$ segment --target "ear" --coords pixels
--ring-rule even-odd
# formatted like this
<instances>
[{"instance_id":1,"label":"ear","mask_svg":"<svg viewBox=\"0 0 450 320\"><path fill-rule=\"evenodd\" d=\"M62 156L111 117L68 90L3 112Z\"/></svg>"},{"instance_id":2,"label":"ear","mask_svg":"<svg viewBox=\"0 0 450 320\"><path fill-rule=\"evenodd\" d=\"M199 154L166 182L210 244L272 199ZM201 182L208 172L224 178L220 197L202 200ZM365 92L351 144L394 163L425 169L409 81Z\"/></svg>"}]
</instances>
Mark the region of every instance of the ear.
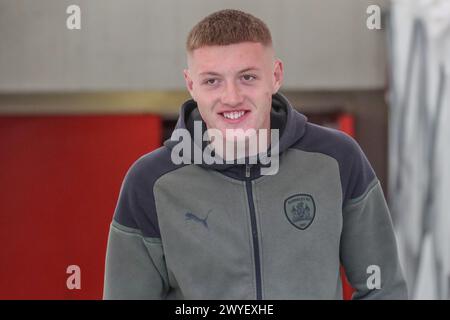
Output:
<instances>
[{"instance_id":1,"label":"ear","mask_svg":"<svg viewBox=\"0 0 450 320\"><path fill-rule=\"evenodd\" d=\"M278 91L282 84L283 80L283 64L281 60L279 59L275 59L274 65L273 82L273 94L274 94Z\"/></svg>"},{"instance_id":2,"label":"ear","mask_svg":"<svg viewBox=\"0 0 450 320\"><path fill-rule=\"evenodd\" d=\"M193 100L194 99L195 101L193 90L193 81L191 77L190 76L189 71L188 69L184 69L183 72L187 90L188 90Z\"/></svg>"}]
</instances>

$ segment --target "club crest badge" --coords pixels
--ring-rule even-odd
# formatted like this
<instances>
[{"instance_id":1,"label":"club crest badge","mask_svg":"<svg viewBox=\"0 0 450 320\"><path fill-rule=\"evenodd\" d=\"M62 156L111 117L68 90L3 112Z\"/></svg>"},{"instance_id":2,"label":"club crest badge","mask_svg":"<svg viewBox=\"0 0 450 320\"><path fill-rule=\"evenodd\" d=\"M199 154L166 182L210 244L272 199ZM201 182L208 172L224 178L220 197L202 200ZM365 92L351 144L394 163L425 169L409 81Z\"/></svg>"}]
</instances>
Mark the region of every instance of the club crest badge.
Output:
<instances>
[{"instance_id":1,"label":"club crest badge","mask_svg":"<svg viewBox=\"0 0 450 320\"><path fill-rule=\"evenodd\" d=\"M286 199L284 203L284 210L287 218L291 224L300 229L304 230L310 226L313 221L315 217L316 208L315 203L311 195L305 194L296 194Z\"/></svg>"}]
</instances>

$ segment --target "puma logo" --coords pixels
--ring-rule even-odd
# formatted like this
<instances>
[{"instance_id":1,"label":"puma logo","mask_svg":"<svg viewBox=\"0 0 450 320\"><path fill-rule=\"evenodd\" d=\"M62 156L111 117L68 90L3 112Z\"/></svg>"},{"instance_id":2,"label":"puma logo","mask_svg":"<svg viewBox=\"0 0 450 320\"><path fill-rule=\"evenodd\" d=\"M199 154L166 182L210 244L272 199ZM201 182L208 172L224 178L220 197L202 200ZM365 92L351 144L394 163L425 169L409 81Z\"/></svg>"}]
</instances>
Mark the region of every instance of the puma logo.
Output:
<instances>
[{"instance_id":1,"label":"puma logo","mask_svg":"<svg viewBox=\"0 0 450 320\"><path fill-rule=\"evenodd\" d=\"M213 209L209 210L205 218L203 218L203 219L194 214L190 212L186 212L185 215L186 220L192 220L196 222L198 222L202 224L208 229L208 226L207 221L208 217L212 210Z\"/></svg>"}]
</instances>

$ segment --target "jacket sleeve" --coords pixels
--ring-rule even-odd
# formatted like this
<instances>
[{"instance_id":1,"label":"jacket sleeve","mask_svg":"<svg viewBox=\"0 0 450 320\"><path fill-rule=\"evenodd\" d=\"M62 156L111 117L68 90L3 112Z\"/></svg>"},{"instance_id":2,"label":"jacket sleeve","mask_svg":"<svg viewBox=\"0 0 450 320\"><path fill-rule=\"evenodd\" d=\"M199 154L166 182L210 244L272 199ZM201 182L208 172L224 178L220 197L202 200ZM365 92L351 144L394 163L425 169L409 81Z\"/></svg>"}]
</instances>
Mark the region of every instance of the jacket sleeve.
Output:
<instances>
[{"instance_id":1,"label":"jacket sleeve","mask_svg":"<svg viewBox=\"0 0 450 320\"><path fill-rule=\"evenodd\" d=\"M121 188L113 220L110 226L109 236L107 245L105 269L103 299L165 299L169 288L163 248L157 225L155 208L152 192L152 180L145 172L145 161L140 159L128 171Z\"/></svg>"},{"instance_id":2,"label":"jacket sleeve","mask_svg":"<svg viewBox=\"0 0 450 320\"><path fill-rule=\"evenodd\" d=\"M397 246L389 210L379 181L365 156L359 147L354 141L351 163L351 173L347 183L343 205L343 224L340 247L340 258L347 277L354 290L353 299L408 299L406 284L399 261Z\"/></svg>"}]
</instances>

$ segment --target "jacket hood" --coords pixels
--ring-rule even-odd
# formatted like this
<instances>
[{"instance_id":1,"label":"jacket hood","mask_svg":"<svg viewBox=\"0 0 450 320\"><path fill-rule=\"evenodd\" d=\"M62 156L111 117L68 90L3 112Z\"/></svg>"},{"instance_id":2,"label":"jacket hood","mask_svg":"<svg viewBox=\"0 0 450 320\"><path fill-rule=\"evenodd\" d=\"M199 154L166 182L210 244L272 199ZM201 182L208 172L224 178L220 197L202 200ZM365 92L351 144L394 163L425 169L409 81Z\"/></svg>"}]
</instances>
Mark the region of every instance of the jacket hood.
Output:
<instances>
[{"instance_id":1,"label":"jacket hood","mask_svg":"<svg viewBox=\"0 0 450 320\"><path fill-rule=\"evenodd\" d=\"M277 93L272 96L272 105L270 119L271 129L279 129L279 137L278 152L281 154L300 139L304 134L307 121L307 117L295 110L287 99L281 93ZM194 163L193 155L195 149L203 151L208 144L208 142L201 141L201 146L193 139L194 135L194 121L201 121L202 129L202 138L206 129L206 125L201 116L196 102L190 99L181 106L178 120L174 129L186 129L190 132L191 159L182 155L184 159L188 163ZM235 166L242 166L243 164L230 163L216 164L206 164L202 162L200 166L211 169L220 170L225 170ZM181 141L172 134L171 138L166 140L163 144L171 150ZM270 148L268 152L269 156L274 154Z\"/></svg>"}]
</instances>

